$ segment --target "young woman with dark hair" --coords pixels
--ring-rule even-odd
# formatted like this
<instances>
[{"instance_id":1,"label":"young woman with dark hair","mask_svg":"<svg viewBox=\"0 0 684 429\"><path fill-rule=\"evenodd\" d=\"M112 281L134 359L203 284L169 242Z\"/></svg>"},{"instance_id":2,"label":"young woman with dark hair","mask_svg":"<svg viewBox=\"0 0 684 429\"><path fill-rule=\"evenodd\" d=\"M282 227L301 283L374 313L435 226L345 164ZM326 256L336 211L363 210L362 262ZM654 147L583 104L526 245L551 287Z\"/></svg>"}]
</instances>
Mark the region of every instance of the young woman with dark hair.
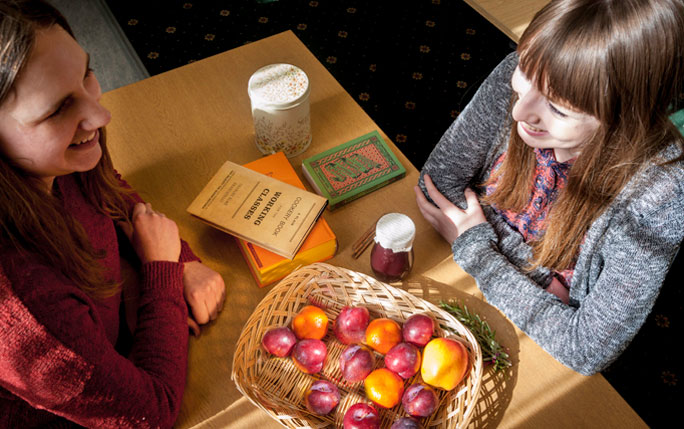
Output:
<instances>
[{"instance_id":1,"label":"young woman with dark hair","mask_svg":"<svg viewBox=\"0 0 684 429\"><path fill-rule=\"evenodd\" d=\"M591 374L603 369L620 355L646 320L684 235L684 139L669 119L684 81L684 3L680 0L553 0L537 14L522 36L516 52L504 59L483 84L467 107L446 132L424 166L416 196L420 211L452 246L455 261L474 278L485 297L559 361L582 374Z\"/></svg>"},{"instance_id":2,"label":"young woman with dark hair","mask_svg":"<svg viewBox=\"0 0 684 429\"><path fill-rule=\"evenodd\" d=\"M101 92L87 55L75 40L65 20L52 6L41 0L0 0L0 427L76 426L97 427L171 427L179 412L186 376L188 325L197 333L199 325L215 319L223 304L226 289L220 275L203 265L180 238L176 224L141 200L116 173L107 152L104 128L111 114L99 103ZM135 309L137 318L133 332L127 332L122 295L122 257L128 247L140 266L139 298Z\"/></svg>"}]
</instances>

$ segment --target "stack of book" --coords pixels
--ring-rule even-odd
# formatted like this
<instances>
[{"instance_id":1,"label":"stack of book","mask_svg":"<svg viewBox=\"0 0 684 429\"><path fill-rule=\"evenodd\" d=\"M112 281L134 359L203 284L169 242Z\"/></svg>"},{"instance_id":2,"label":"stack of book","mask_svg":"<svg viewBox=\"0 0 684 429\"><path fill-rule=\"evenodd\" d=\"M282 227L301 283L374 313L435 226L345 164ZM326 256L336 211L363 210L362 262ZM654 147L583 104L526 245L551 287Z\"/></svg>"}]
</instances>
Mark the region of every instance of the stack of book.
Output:
<instances>
[{"instance_id":1,"label":"stack of book","mask_svg":"<svg viewBox=\"0 0 684 429\"><path fill-rule=\"evenodd\" d=\"M299 187L292 185L231 162L227 160L186 210L209 225L265 248L286 258L292 259L300 248L327 204L327 199Z\"/></svg>"},{"instance_id":2,"label":"stack of book","mask_svg":"<svg viewBox=\"0 0 684 429\"><path fill-rule=\"evenodd\" d=\"M261 287L267 286L283 278L300 266L327 260L334 256L338 246L336 237L324 218L320 217L292 260L285 258L273 252L242 239L237 239L239 247L257 284ZM286 157L281 151L244 165L248 168L302 189L306 189Z\"/></svg>"}]
</instances>

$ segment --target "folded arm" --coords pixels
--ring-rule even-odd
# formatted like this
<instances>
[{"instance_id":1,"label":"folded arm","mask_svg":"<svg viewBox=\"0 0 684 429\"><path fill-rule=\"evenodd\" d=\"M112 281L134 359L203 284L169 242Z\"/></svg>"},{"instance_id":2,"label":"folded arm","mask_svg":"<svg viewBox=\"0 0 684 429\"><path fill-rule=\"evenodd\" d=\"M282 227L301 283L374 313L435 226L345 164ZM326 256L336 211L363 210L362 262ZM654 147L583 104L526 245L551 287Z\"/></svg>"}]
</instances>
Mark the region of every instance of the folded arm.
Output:
<instances>
[{"instance_id":1,"label":"folded arm","mask_svg":"<svg viewBox=\"0 0 684 429\"><path fill-rule=\"evenodd\" d=\"M0 278L0 296L2 307L13 317L0 317L0 330L2 334L0 380L2 387L29 403L32 407L43 409L86 427L171 427L178 414L186 377L188 332L186 327L187 309L182 294L182 264L175 262L151 262L143 265L139 318L134 337L132 350L129 359L119 355L107 338L91 299L50 267L38 266L22 274L22 281L30 283L32 292L20 297L14 291L4 273Z\"/></svg>"}]
</instances>

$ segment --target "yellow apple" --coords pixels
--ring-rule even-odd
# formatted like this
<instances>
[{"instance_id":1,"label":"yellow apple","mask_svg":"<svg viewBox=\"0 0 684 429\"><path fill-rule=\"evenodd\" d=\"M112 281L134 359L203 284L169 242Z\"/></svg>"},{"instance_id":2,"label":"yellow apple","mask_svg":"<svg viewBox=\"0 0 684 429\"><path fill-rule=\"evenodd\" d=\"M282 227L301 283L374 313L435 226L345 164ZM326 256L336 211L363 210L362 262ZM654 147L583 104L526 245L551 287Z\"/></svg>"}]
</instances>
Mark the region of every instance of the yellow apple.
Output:
<instances>
[{"instance_id":1,"label":"yellow apple","mask_svg":"<svg viewBox=\"0 0 684 429\"><path fill-rule=\"evenodd\" d=\"M469 365L469 358L468 351L465 346L459 341L448 338L435 338L426 345L423 352L423 358L421 366L421 375L424 382L434 387L440 388L448 391L454 389L461 381L465 375Z\"/></svg>"}]
</instances>

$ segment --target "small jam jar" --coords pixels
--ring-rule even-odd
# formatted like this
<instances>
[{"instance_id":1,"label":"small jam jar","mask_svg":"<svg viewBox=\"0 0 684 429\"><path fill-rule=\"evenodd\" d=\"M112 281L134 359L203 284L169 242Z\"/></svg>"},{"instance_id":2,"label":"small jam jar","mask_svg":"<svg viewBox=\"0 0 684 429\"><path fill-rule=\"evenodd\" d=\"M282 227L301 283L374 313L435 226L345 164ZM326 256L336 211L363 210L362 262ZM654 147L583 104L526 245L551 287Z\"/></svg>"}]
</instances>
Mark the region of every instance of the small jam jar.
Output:
<instances>
[{"instance_id":1,"label":"small jam jar","mask_svg":"<svg viewBox=\"0 0 684 429\"><path fill-rule=\"evenodd\" d=\"M302 153L309 147L311 140L309 95L310 91L310 86L308 77L304 71L293 65L280 63L268 65L257 70L249 79L248 88L255 131L255 142L258 149L264 154L270 154L282 151L288 157L293 157Z\"/></svg>"},{"instance_id":2,"label":"small jam jar","mask_svg":"<svg viewBox=\"0 0 684 429\"><path fill-rule=\"evenodd\" d=\"M415 226L413 222L408 216L398 213L389 213L379 219L376 226L375 244L371 252L371 268L377 278L384 282L392 282L401 280L409 273L412 268L414 256L412 246L415 235Z\"/></svg>"}]
</instances>

